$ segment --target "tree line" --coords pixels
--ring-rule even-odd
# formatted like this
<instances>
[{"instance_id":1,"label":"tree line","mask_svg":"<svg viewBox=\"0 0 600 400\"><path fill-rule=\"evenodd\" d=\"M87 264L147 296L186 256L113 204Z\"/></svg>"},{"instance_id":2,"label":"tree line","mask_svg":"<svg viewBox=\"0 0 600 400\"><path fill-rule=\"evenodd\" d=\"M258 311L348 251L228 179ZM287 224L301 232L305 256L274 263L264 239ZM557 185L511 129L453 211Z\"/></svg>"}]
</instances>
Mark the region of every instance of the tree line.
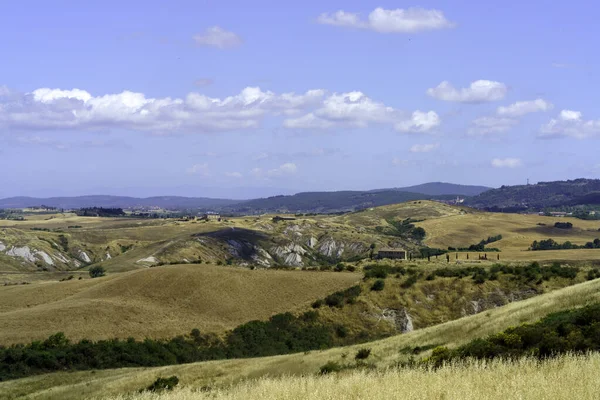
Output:
<instances>
[{"instance_id":1,"label":"tree line","mask_svg":"<svg viewBox=\"0 0 600 400\"><path fill-rule=\"evenodd\" d=\"M598 237L592 241L588 242L584 245L578 245L571 242L567 241L563 243L559 243L554 240L550 238L545 240L538 241L534 241L530 246L530 250L534 251L551 250L557 250L580 249L600 249L600 240Z\"/></svg>"}]
</instances>

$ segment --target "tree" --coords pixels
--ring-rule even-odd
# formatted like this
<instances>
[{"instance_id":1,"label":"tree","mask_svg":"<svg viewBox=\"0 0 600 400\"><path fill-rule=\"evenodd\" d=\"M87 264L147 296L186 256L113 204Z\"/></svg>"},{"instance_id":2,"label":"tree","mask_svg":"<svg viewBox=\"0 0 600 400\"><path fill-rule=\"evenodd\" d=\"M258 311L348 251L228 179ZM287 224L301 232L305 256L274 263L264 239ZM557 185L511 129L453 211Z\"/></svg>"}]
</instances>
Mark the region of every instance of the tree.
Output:
<instances>
[{"instance_id":1,"label":"tree","mask_svg":"<svg viewBox=\"0 0 600 400\"><path fill-rule=\"evenodd\" d=\"M93 267L89 270L89 274L91 278L101 277L105 275L105 270L104 268L100 266L95 266L97 267Z\"/></svg>"}]
</instances>

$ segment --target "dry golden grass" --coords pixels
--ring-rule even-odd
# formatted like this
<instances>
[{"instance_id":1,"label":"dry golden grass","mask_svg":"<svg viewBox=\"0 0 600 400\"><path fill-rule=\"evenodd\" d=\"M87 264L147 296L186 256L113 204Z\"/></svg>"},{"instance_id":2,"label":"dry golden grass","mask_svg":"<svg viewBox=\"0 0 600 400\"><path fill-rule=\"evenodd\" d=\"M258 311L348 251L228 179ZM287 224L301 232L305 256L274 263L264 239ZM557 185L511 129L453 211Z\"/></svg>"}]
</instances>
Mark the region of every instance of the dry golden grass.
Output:
<instances>
[{"instance_id":1,"label":"dry golden grass","mask_svg":"<svg viewBox=\"0 0 600 400\"><path fill-rule=\"evenodd\" d=\"M414 400L441 399L471 400L492 399L527 399L531 400L554 399L597 399L600 392L600 382L597 378L600 365L600 354L595 353L583 356L568 355L542 363L531 359L523 359L516 362L499 361L485 362L472 362L465 365L448 365L436 370L426 369L390 369L376 372L356 371L339 375L317 376L292 376L251 380L220 390L206 391L190 388L184 388L160 394L148 392L110 397L110 400L178 400L229 399L233 400L252 399L268 400L283 399L326 399L330 400L363 399L410 399Z\"/></svg>"},{"instance_id":2,"label":"dry golden grass","mask_svg":"<svg viewBox=\"0 0 600 400\"><path fill-rule=\"evenodd\" d=\"M244 380L265 377L314 374L318 372L320 367L329 361L345 363L352 362L354 355L359 348L368 347L373 350L368 360L380 368L385 368L409 356L399 351L404 348L432 344L456 346L478 337L482 337L521 323L535 321L552 312L573 308L600 301L600 279L573 286L468 317L412 332L365 344L304 353L262 358L226 360L151 368L132 368L109 370L49 374L0 383L0 393L6 393L7 398L23 397L33 399L57 399L66 400L115 395L135 391L149 385L159 376L178 375L181 385L196 388L208 385L214 387L224 387ZM504 383L510 386L510 381Z\"/></svg>"},{"instance_id":3,"label":"dry golden grass","mask_svg":"<svg viewBox=\"0 0 600 400\"><path fill-rule=\"evenodd\" d=\"M445 248L449 246L456 247L466 247L490 236L501 234L504 238L487 246L499 248L501 260L591 260L600 258L600 249L592 249L541 251L532 252L527 250L533 241L551 238L561 243L567 241L581 245L600 237L600 221L588 221L571 218L559 218L531 215L472 212L466 214L428 219L417 224L425 229L427 233L426 244L432 247ZM574 228L569 230L554 228L554 222L572 222ZM460 254L461 259L467 256ZM487 254L493 256L497 254Z\"/></svg>"},{"instance_id":4,"label":"dry golden grass","mask_svg":"<svg viewBox=\"0 0 600 400\"><path fill-rule=\"evenodd\" d=\"M253 319L266 319L277 313L307 308L310 303L335 291L351 286L361 279L359 273L251 270L238 268L212 266L202 264L159 267L111 275L101 278L0 287L0 344L21 343L45 338L61 330L71 339L99 339L136 337L168 338L189 333L193 328L217 333Z\"/></svg>"}]
</instances>

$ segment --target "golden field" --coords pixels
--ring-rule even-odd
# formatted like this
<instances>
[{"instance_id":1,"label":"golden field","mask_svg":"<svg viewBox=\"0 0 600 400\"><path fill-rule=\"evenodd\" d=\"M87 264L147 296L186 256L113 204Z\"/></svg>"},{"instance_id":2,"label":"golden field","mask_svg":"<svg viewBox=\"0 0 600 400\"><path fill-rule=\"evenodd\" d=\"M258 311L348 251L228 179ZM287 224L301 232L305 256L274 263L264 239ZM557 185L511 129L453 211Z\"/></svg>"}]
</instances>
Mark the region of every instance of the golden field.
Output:
<instances>
[{"instance_id":1,"label":"golden field","mask_svg":"<svg viewBox=\"0 0 600 400\"><path fill-rule=\"evenodd\" d=\"M253 270L231 267L193 264L166 266L109 275L101 278L0 287L0 344L20 343L47 338L51 334L62 331L71 339L146 338L167 338L188 333L196 327L203 332L221 332L253 319L267 319L275 313L309 308L310 303L335 291L351 286L361 279L358 273Z\"/></svg>"},{"instance_id":2,"label":"golden field","mask_svg":"<svg viewBox=\"0 0 600 400\"><path fill-rule=\"evenodd\" d=\"M184 388L160 394L146 392L139 394L118 395L107 399L114 400L190 400L219 399L242 400L246 399L269 400L286 399L290 400L313 399L343 400L360 399L400 399L419 400L442 399L448 400L515 399L542 400L550 399L579 400L597 399L600 392L600 382L597 378L600 365L600 354L595 353L583 356L568 355L541 363L537 360L523 359L516 362L499 361L485 362L473 362L461 365L447 365L436 370L422 368L412 369L391 369L375 372L355 371L334 376L288 376L277 378L264 378L248 381L222 389L211 391L202 391L191 388Z\"/></svg>"},{"instance_id":3,"label":"golden field","mask_svg":"<svg viewBox=\"0 0 600 400\"><path fill-rule=\"evenodd\" d=\"M436 345L457 346L473 339L495 333L520 323L536 321L549 313L573 308L600 301L600 279L558 290L471 316L365 344L335 348L328 350L261 358L225 360L151 368L131 368L77 372L60 372L0 383L0 393L5 393L7 398L52 399L77 399L131 393L148 386L159 376L166 377L176 374L180 379L180 385L196 389L204 386L223 387L250 379L265 377L273 378L316 374L321 366L330 361L352 364L356 350L366 347L373 349L368 361L383 370L409 357L402 349L435 344ZM418 357L427 356L421 352Z\"/></svg>"}]
</instances>

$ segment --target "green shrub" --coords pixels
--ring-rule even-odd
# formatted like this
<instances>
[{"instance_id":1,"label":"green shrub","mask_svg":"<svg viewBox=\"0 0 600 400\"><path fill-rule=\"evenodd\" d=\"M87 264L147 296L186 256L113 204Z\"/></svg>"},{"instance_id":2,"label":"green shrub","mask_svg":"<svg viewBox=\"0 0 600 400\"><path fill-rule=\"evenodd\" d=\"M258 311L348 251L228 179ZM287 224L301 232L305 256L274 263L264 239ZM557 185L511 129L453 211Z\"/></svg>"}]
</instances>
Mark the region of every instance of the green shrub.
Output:
<instances>
[{"instance_id":1,"label":"green shrub","mask_svg":"<svg viewBox=\"0 0 600 400\"><path fill-rule=\"evenodd\" d=\"M180 379L176 376L172 376L168 378L163 378L161 377L157 378L155 382L146 388L147 391L156 392L167 390L173 390L174 387L178 385Z\"/></svg>"},{"instance_id":2,"label":"green shrub","mask_svg":"<svg viewBox=\"0 0 600 400\"><path fill-rule=\"evenodd\" d=\"M356 267L352 265L349 265L345 268L350 272L354 272L356 271Z\"/></svg>"},{"instance_id":3,"label":"green shrub","mask_svg":"<svg viewBox=\"0 0 600 400\"><path fill-rule=\"evenodd\" d=\"M329 361L320 368L320 374L324 375L341 371L343 369L341 365L338 363L333 361Z\"/></svg>"},{"instance_id":4,"label":"green shrub","mask_svg":"<svg viewBox=\"0 0 600 400\"><path fill-rule=\"evenodd\" d=\"M336 272L340 272L344 271L345 267L344 264L340 263L339 263L334 267L334 271Z\"/></svg>"},{"instance_id":5,"label":"green shrub","mask_svg":"<svg viewBox=\"0 0 600 400\"><path fill-rule=\"evenodd\" d=\"M101 277L105 275L105 269L101 266L95 266L90 269L89 272L90 277L93 278Z\"/></svg>"},{"instance_id":6,"label":"green shrub","mask_svg":"<svg viewBox=\"0 0 600 400\"><path fill-rule=\"evenodd\" d=\"M316 309L321 307L324 303L325 302L321 299L319 299L312 303L312 308Z\"/></svg>"},{"instance_id":7,"label":"green shrub","mask_svg":"<svg viewBox=\"0 0 600 400\"><path fill-rule=\"evenodd\" d=\"M371 349L369 348L361 348L363 349L359 349L356 354L355 357L356 360L362 360L366 359L370 356L371 352Z\"/></svg>"},{"instance_id":8,"label":"green shrub","mask_svg":"<svg viewBox=\"0 0 600 400\"><path fill-rule=\"evenodd\" d=\"M372 291L381 291L384 289L385 285L385 281L381 279L380 279L376 281L375 281L371 288Z\"/></svg>"},{"instance_id":9,"label":"green shrub","mask_svg":"<svg viewBox=\"0 0 600 400\"><path fill-rule=\"evenodd\" d=\"M407 289L411 287L417 282L418 278L416 274L412 274L414 275L409 276L401 285L402 288Z\"/></svg>"}]
</instances>

